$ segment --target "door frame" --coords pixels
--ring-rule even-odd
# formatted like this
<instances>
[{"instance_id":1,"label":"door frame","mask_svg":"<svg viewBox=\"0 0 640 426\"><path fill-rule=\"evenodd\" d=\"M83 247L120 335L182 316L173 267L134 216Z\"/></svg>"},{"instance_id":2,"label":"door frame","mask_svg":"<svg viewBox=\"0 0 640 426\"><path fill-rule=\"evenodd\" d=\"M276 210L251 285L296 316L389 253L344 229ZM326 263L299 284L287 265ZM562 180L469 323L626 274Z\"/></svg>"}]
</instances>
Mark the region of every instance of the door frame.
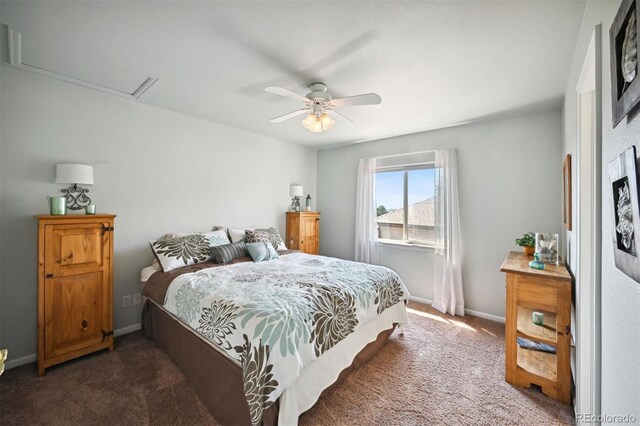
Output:
<instances>
[{"instance_id":1,"label":"door frame","mask_svg":"<svg viewBox=\"0 0 640 426\"><path fill-rule=\"evenodd\" d=\"M576 158L577 172L576 233L577 255L575 308L576 307L576 342L575 413L582 414L600 415L601 387L601 252L602 228L601 224L602 176L602 65L602 30L600 24L594 28L576 89L577 109L577 135ZM578 424L584 424L584 420L577 419Z\"/></svg>"}]
</instances>

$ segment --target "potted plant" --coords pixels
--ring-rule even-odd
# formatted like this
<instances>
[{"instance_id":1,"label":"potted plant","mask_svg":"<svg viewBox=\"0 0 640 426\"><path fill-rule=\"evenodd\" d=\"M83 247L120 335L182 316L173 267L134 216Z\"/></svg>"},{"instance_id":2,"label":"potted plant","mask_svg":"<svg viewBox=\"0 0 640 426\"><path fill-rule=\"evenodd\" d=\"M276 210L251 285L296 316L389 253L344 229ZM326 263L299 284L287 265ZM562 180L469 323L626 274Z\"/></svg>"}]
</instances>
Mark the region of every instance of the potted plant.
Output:
<instances>
[{"instance_id":1,"label":"potted plant","mask_svg":"<svg viewBox=\"0 0 640 426\"><path fill-rule=\"evenodd\" d=\"M523 251L525 255L532 256L535 250L535 234L531 232L525 233L522 237L515 240L515 244L519 246L523 247Z\"/></svg>"}]
</instances>

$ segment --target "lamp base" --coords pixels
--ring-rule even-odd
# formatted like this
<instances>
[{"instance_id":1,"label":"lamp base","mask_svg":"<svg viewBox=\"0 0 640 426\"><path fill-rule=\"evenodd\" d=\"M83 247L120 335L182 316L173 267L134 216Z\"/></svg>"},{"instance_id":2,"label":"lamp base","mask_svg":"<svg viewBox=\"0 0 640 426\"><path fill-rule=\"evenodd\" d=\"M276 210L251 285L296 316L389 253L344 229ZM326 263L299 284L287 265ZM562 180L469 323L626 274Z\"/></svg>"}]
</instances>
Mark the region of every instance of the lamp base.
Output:
<instances>
[{"instance_id":1,"label":"lamp base","mask_svg":"<svg viewBox=\"0 0 640 426\"><path fill-rule=\"evenodd\" d=\"M291 205L290 207L292 212L300 212L300 207L301 209L299 197L293 197L292 200Z\"/></svg>"},{"instance_id":2,"label":"lamp base","mask_svg":"<svg viewBox=\"0 0 640 426\"><path fill-rule=\"evenodd\" d=\"M73 186L66 189L62 189L61 192L65 195L67 208L71 210L83 210L86 206L91 204L91 199L86 195L89 191L88 189L82 188L74 184Z\"/></svg>"}]
</instances>

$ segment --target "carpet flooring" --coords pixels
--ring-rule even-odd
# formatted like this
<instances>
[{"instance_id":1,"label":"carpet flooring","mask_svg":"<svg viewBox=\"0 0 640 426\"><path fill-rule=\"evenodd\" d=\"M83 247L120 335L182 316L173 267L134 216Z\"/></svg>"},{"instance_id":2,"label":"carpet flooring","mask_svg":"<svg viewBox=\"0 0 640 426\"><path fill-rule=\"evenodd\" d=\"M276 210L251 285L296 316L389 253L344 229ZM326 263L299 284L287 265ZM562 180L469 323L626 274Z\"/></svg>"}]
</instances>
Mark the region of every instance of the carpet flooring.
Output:
<instances>
[{"instance_id":1,"label":"carpet flooring","mask_svg":"<svg viewBox=\"0 0 640 426\"><path fill-rule=\"evenodd\" d=\"M300 417L300 425L413 425L436 424L511 425L574 424L572 408L547 398L537 389L522 389L511 386L504 381L504 324L469 316L462 318L443 315L427 306L411 302L409 306L410 325L405 326L404 334L394 333L385 347L365 366L354 372L333 391ZM214 419L198 399L191 386L170 359L139 331L117 338L115 351L94 354L48 369L45 377L37 378L35 364L22 366L8 371L0 378L0 425L174 425L217 425Z\"/></svg>"}]
</instances>

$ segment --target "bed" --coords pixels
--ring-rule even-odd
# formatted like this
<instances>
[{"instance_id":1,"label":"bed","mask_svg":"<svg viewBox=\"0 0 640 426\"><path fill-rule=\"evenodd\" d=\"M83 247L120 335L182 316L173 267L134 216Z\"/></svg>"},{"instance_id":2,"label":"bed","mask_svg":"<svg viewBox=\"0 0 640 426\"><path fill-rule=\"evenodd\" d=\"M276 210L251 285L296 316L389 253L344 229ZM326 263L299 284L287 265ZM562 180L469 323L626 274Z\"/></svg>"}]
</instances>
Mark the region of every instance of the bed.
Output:
<instances>
[{"instance_id":1,"label":"bed","mask_svg":"<svg viewBox=\"0 0 640 426\"><path fill-rule=\"evenodd\" d=\"M205 262L151 275L144 286L143 294L147 299L143 311L143 326L146 335L171 357L192 384L199 397L218 421L224 424L296 424L299 415L308 409L351 371L369 360L385 343L396 327L408 321L405 306L409 294L400 278L389 268L283 250L277 260L255 263L248 257L236 259L225 265Z\"/></svg>"}]
</instances>

